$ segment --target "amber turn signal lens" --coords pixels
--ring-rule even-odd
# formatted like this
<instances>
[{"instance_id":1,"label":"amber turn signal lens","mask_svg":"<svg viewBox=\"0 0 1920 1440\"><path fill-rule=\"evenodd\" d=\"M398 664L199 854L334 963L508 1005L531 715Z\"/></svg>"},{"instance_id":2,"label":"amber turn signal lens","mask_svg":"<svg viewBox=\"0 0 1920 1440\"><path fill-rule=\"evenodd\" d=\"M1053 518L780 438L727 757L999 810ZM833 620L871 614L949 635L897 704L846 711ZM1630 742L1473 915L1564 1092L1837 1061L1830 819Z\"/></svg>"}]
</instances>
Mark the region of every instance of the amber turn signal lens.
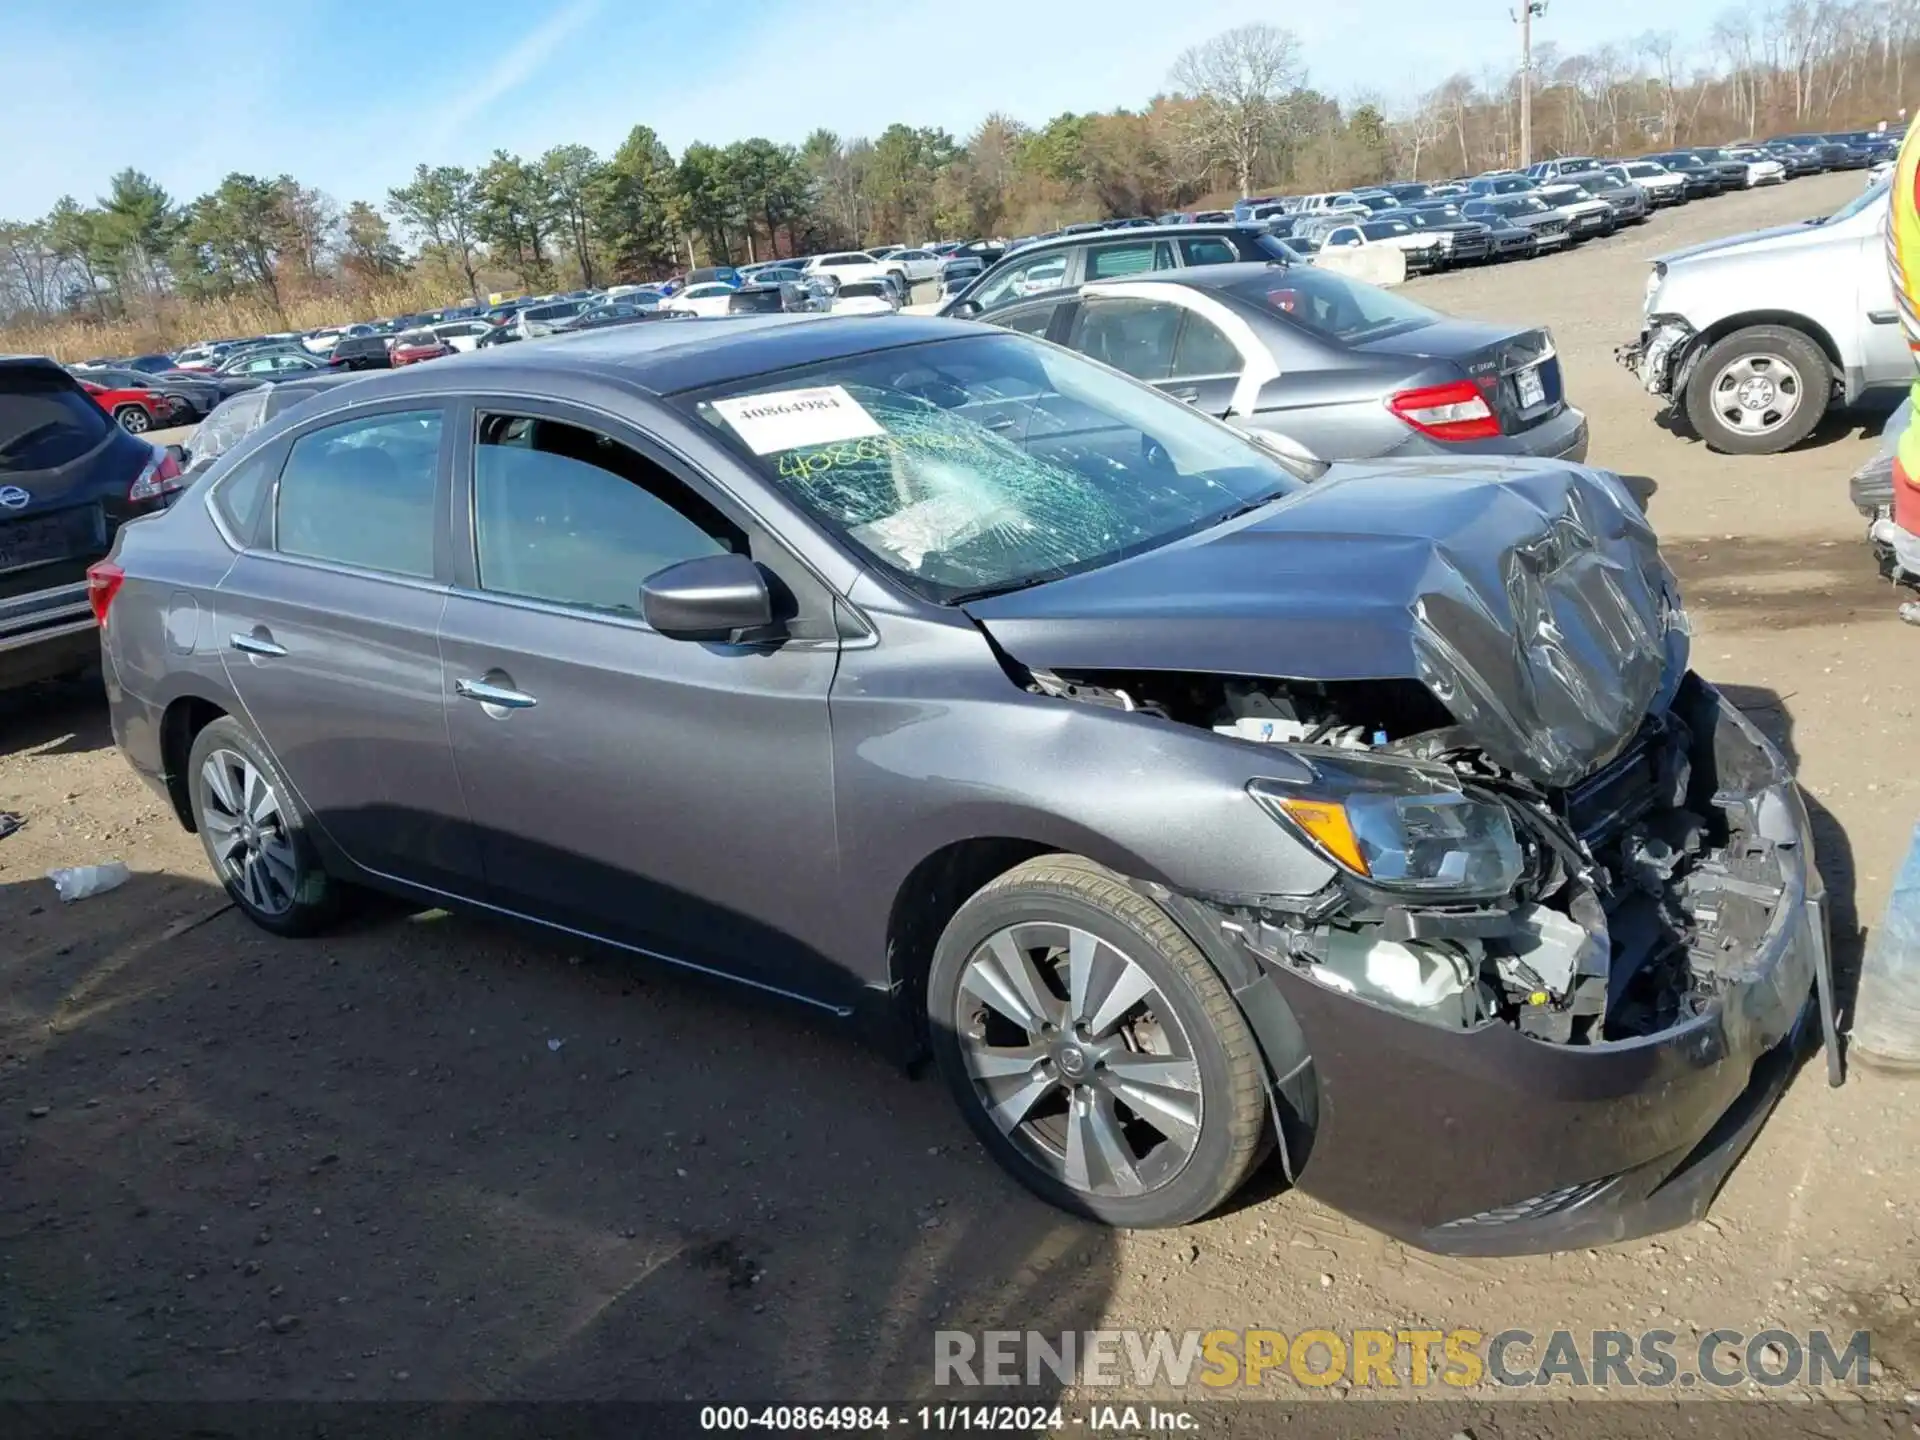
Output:
<instances>
[{"instance_id":1,"label":"amber turn signal lens","mask_svg":"<svg viewBox=\"0 0 1920 1440\"><path fill-rule=\"evenodd\" d=\"M1279 798L1277 802L1291 820L1316 842L1328 855L1360 875L1369 875L1369 868L1356 840L1344 806L1336 803L1296 798Z\"/></svg>"}]
</instances>

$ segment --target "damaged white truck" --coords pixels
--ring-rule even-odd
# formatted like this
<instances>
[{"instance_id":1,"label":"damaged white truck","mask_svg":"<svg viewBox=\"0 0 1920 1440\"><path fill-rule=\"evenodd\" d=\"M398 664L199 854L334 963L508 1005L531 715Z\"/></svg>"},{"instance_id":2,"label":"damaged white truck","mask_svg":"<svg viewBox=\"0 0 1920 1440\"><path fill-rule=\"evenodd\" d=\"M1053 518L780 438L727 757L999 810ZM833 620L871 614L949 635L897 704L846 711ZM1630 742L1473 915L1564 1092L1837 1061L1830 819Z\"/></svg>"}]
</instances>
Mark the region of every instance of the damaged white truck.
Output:
<instances>
[{"instance_id":1,"label":"damaged white truck","mask_svg":"<svg viewBox=\"0 0 1920 1440\"><path fill-rule=\"evenodd\" d=\"M1655 258L1646 282L1641 335L1615 351L1618 362L1634 372L1647 392L1666 401L1675 420L1717 452L1772 455L1805 440L1833 404L1853 405L1871 392L1909 386L1914 366L1902 336L1885 253L1887 186L1882 181L1836 212L1792 225L1706 242Z\"/></svg>"}]
</instances>

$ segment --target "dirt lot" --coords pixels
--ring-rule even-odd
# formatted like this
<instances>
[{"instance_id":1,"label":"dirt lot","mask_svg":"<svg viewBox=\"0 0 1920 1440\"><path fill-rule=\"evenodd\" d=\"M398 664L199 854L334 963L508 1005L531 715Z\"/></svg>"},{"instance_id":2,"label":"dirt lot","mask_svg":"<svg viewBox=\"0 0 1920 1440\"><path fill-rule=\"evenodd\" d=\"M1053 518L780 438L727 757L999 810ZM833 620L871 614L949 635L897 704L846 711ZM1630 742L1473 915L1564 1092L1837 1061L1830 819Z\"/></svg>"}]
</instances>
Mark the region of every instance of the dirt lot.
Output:
<instances>
[{"instance_id":1,"label":"dirt lot","mask_svg":"<svg viewBox=\"0 0 1920 1440\"><path fill-rule=\"evenodd\" d=\"M930 1381L933 1327L1393 1327L1759 1329L1870 1326L1882 1382L1894 1397L1920 1386L1920 1084L1861 1073L1830 1091L1817 1064L1805 1069L1703 1226L1618 1249L1502 1262L1433 1259L1272 1186L1216 1220L1176 1234L1106 1234L1031 1202L983 1159L937 1085L910 1082L836 1033L685 981L460 918L387 914L324 942L276 942L226 910L198 849L113 753L97 694L73 688L16 698L0 708L0 807L27 817L0 859L0 1397L901 1398ZM1717 457L1654 426L1652 405L1610 355L1636 328L1646 259L1672 245L1835 208L1860 182L1845 175L1690 206L1570 255L1414 283L1408 293L1455 313L1551 323L1573 396L1592 416L1596 461L1657 482L1650 507L1692 603L1698 668L1732 689L1793 755L1822 818L1821 859L1845 929L1877 916L1920 804L1895 745L1915 714L1914 633L1874 574L1844 488L1873 430L1834 421L1797 453L1758 461ZM121 891L63 908L44 876L48 868L110 857L137 872Z\"/></svg>"}]
</instances>

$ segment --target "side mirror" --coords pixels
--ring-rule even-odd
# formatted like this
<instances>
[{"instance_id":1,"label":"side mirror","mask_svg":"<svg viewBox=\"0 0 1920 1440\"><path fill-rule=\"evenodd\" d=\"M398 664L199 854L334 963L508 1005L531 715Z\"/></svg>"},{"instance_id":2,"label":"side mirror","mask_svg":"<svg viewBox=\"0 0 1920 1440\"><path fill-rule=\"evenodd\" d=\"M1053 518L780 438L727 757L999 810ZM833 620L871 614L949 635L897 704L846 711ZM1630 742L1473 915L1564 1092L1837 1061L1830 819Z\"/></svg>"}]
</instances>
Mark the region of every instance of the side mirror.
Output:
<instances>
[{"instance_id":1,"label":"side mirror","mask_svg":"<svg viewBox=\"0 0 1920 1440\"><path fill-rule=\"evenodd\" d=\"M1331 468L1330 463L1293 438L1268 429L1241 430L1233 426L1244 437L1269 452L1291 472L1308 481L1320 478Z\"/></svg>"},{"instance_id":2,"label":"side mirror","mask_svg":"<svg viewBox=\"0 0 1920 1440\"><path fill-rule=\"evenodd\" d=\"M648 576L641 585L641 613L647 624L661 635L678 640L720 642L734 641L740 633L763 628L772 623L772 598L764 571L747 555L725 554L678 562Z\"/></svg>"},{"instance_id":3,"label":"side mirror","mask_svg":"<svg viewBox=\"0 0 1920 1440\"><path fill-rule=\"evenodd\" d=\"M957 301L944 312L945 315L954 318L977 318L982 312L982 306L976 301L970 299Z\"/></svg>"},{"instance_id":4,"label":"side mirror","mask_svg":"<svg viewBox=\"0 0 1920 1440\"><path fill-rule=\"evenodd\" d=\"M177 443L170 443L164 447L165 453L171 457L177 465L183 468L189 463L190 457L188 451L181 445Z\"/></svg>"}]
</instances>

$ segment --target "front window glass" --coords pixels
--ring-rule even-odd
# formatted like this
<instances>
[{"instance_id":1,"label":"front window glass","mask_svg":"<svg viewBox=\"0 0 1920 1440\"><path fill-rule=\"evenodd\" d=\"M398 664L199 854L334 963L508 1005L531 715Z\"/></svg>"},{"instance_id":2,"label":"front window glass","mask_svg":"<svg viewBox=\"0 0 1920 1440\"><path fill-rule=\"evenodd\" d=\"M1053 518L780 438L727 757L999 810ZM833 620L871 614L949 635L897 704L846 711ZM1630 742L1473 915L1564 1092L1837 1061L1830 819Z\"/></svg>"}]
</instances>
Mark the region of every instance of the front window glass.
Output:
<instances>
[{"instance_id":1,"label":"front window glass","mask_svg":"<svg viewBox=\"0 0 1920 1440\"><path fill-rule=\"evenodd\" d=\"M827 529L926 597L944 603L1038 583L1093 568L1188 535L1301 484L1270 452L1188 407L1062 350L1015 335L996 333L873 352L721 387L682 401L699 419L727 437L744 458Z\"/></svg>"},{"instance_id":2,"label":"front window glass","mask_svg":"<svg viewBox=\"0 0 1920 1440\"><path fill-rule=\"evenodd\" d=\"M1082 306L1067 342L1072 349L1147 382L1168 377L1183 311L1170 304L1125 298L1103 299L1088 299Z\"/></svg>"},{"instance_id":3,"label":"front window glass","mask_svg":"<svg viewBox=\"0 0 1920 1440\"><path fill-rule=\"evenodd\" d=\"M484 590L616 613L637 613L641 582L650 574L683 560L746 549L744 535L660 466L620 442L577 426L534 417L483 415L477 427L473 483L478 580Z\"/></svg>"}]
</instances>

